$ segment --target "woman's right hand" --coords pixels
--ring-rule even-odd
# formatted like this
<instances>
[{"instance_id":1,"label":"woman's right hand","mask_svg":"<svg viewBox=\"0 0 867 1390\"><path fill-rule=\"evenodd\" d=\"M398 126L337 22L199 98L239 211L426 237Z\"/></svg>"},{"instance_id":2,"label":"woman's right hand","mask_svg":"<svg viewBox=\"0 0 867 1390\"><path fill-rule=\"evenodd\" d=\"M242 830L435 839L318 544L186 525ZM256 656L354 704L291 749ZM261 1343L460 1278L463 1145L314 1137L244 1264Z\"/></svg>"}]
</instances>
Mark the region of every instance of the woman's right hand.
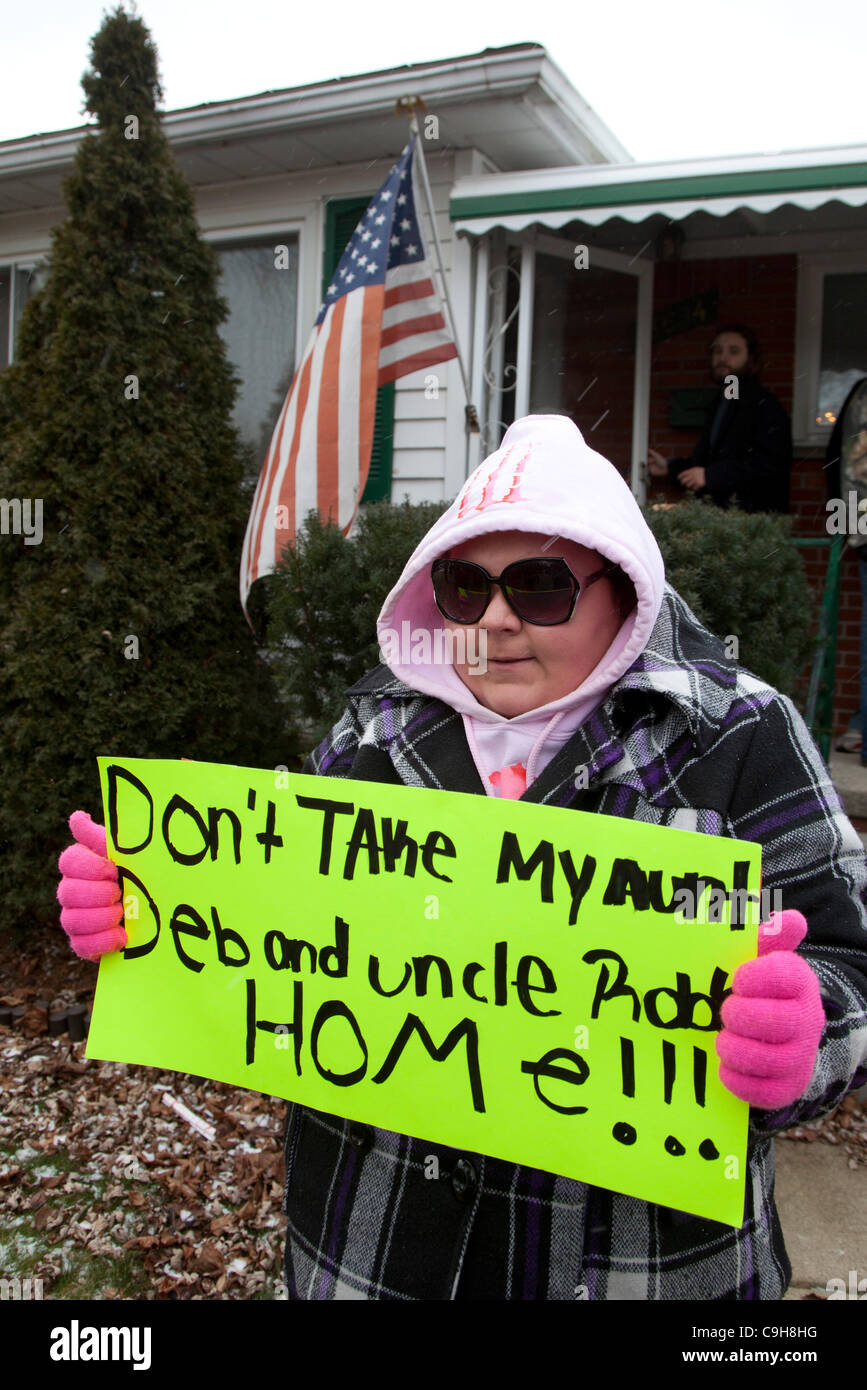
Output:
<instances>
[{"instance_id":1,"label":"woman's right hand","mask_svg":"<svg viewBox=\"0 0 867 1390\"><path fill-rule=\"evenodd\" d=\"M61 923L69 938L72 948L79 957L96 961L104 954L123 948L127 945L117 867L107 856L106 832L104 827L95 823L86 812L78 810L70 817L69 824L76 842L61 853L58 865L62 877L56 894L61 906Z\"/></svg>"}]
</instances>

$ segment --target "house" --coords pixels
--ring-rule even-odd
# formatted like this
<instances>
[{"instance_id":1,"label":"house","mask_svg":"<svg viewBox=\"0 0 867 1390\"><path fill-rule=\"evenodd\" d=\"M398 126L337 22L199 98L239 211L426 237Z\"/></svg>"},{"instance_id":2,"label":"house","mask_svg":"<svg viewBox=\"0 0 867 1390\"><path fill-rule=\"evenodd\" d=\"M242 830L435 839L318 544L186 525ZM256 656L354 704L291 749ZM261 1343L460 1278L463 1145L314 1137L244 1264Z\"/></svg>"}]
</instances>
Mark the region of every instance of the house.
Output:
<instances>
[{"instance_id":1,"label":"house","mask_svg":"<svg viewBox=\"0 0 867 1390\"><path fill-rule=\"evenodd\" d=\"M402 379L381 392L368 498L448 499L513 418L529 411L565 411L574 417L589 441L621 469L642 501L648 493L644 466L648 445L670 455L690 452L707 398L707 347L714 323L735 319L751 323L765 351L764 377L791 414L796 450L792 503L811 578L820 586L829 554L823 449L850 383L867 372L867 146L637 164L539 45L521 45L170 112L163 121L180 167L193 187L202 232L220 253L230 316L222 331L244 384L235 418L255 457L261 458L327 281L354 226L409 136L401 99L422 98L425 158L457 332L483 432L467 434L460 374L454 361ZM53 224L64 216L62 184L87 127L0 143L0 368L13 356L16 324L39 279ZM857 704L860 595L851 551L842 565L835 727L841 727Z\"/></svg>"}]
</instances>

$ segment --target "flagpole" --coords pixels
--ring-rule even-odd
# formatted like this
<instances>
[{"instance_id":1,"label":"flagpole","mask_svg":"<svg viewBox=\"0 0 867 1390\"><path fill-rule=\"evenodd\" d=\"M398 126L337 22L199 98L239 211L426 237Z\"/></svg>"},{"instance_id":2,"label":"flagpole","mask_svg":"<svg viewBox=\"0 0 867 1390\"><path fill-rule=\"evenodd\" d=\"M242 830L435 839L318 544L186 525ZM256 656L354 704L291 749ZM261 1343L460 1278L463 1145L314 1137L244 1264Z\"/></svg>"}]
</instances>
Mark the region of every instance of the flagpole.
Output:
<instances>
[{"instance_id":1,"label":"flagpole","mask_svg":"<svg viewBox=\"0 0 867 1390\"><path fill-rule=\"evenodd\" d=\"M448 311L449 325L455 347L467 404L465 409L467 433L480 433L480 428L476 408L472 402L468 380L460 347L456 324L443 265L442 255L433 208L432 197L423 151L423 138L419 130L416 112L417 105L424 105L420 98L409 97L400 99L397 106L410 112L409 124L411 133L416 137L416 151L421 172L428 214L442 286L442 299Z\"/></svg>"}]
</instances>

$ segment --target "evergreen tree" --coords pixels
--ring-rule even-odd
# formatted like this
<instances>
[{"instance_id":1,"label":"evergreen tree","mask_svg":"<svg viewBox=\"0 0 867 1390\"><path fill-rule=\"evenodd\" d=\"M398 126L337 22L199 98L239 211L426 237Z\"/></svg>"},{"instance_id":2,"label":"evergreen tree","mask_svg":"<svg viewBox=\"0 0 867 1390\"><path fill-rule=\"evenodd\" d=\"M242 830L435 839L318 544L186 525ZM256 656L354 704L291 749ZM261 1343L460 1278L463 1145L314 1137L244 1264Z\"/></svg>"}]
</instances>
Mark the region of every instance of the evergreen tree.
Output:
<instances>
[{"instance_id":1,"label":"evergreen tree","mask_svg":"<svg viewBox=\"0 0 867 1390\"><path fill-rule=\"evenodd\" d=\"M82 141L65 192L69 216L53 233L49 278L21 317L17 361L0 376L0 499L41 502L43 537L0 534L0 714L5 752L0 817L0 923L57 922L55 858L69 838L66 818L79 806L101 819L96 755L113 753L274 765L290 760L269 672L239 609L238 571L246 508L241 489L245 453L230 419L238 384L217 329L228 311L217 293L219 259L198 234L191 191L176 167L160 122L157 54L143 21L119 8L106 17L91 46L91 68L82 79L87 109L99 123Z\"/></svg>"}]
</instances>

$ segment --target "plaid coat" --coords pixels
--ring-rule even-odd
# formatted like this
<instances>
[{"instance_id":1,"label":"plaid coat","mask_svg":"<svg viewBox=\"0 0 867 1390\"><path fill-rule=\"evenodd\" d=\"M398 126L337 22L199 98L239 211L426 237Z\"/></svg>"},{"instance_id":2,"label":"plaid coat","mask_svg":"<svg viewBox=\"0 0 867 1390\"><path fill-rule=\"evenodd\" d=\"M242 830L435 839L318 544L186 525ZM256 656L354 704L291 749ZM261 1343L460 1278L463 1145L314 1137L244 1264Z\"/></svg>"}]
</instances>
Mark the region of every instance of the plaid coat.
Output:
<instances>
[{"instance_id":1,"label":"plaid coat","mask_svg":"<svg viewBox=\"0 0 867 1390\"><path fill-rule=\"evenodd\" d=\"M763 845L763 886L803 912L810 930L800 950L818 976L827 1020L811 1085L797 1103L779 1112L750 1111L745 1217L740 1229L484 1155L458 1151L292 1105L286 1127L287 1283L291 1299L490 1300L729 1300L780 1299L792 1274L773 1198L775 1133L830 1110L850 1088L867 1082L867 918L862 905L867 873L861 842L846 817L812 739L792 702L725 658L723 644L702 628L676 592L667 585L661 612L646 650L524 794L527 800L759 842ZM350 690L347 712L304 766L307 772L485 794L456 711L409 688L380 666ZM438 1157L439 1180L425 1178L426 1160ZM588 769L587 789L574 787L579 765Z\"/></svg>"}]
</instances>

